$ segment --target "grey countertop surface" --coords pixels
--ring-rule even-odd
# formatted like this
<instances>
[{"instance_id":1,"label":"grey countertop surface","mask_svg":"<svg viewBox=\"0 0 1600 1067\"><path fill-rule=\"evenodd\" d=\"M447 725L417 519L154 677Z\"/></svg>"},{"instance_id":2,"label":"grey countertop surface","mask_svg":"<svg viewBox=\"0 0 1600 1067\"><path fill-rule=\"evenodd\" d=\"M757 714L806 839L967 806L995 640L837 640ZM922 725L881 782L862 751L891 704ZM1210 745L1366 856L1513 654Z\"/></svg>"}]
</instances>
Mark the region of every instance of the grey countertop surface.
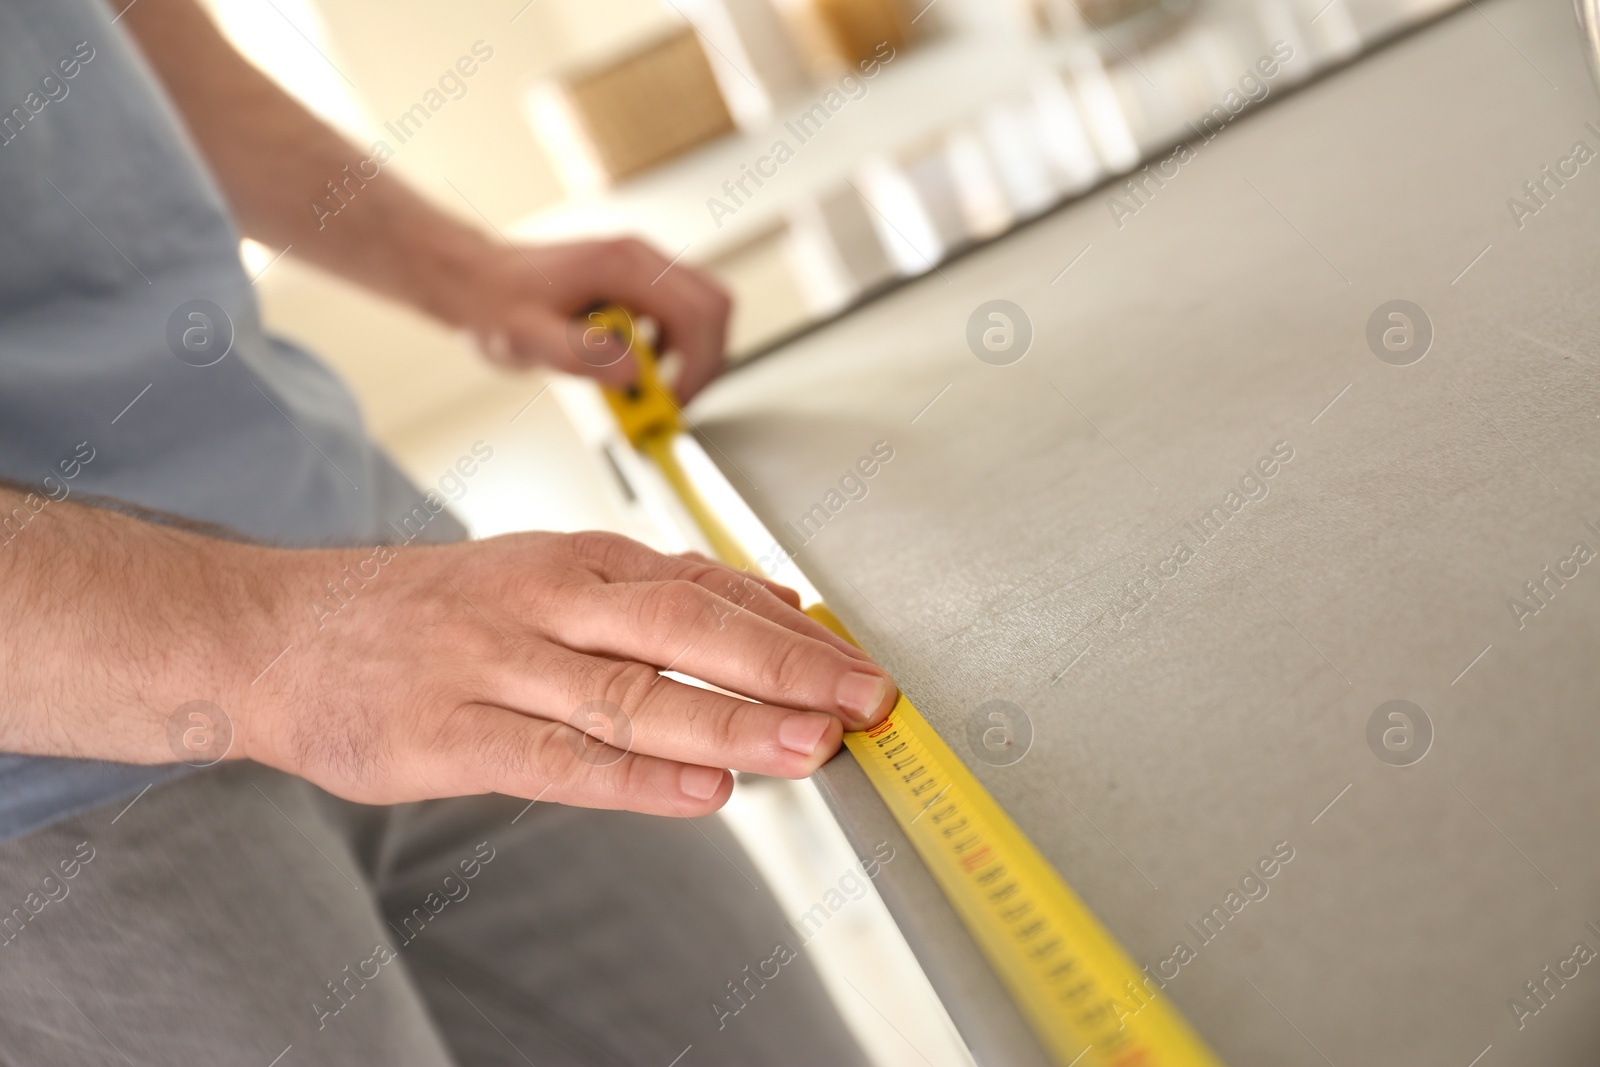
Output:
<instances>
[{"instance_id":1,"label":"grey countertop surface","mask_svg":"<svg viewBox=\"0 0 1600 1067\"><path fill-rule=\"evenodd\" d=\"M1110 207L1120 182L953 263L728 378L692 412L729 479L775 532L822 505L797 560L834 607L1139 963L1171 976L1165 990L1228 1064L1249 1065L1584 1064L1600 1063L1600 964L1578 963L1577 944L1600 953L1600 556L1600 386L1599 382L1600 162L1578 163L1575 144L1600 152L1600 110L1569 4L1495 0L1466 8L1232 124L1129 212ZM897 865L881 887L981 1062L1038 1063L1019 1022L922 871ZM1026 355L1004 366L979 360L968 342L969 322L991 300L1011 301L1032 328ZM836 761L822 775L848 830L881 840L888 819L853 766ZM1016 704L1032 746L1010 766L975 744L993 699ZM1413 301L1411 349L1376 356L1368 321L1392 300ZM881 440L894 454L860 490L840 480ZM1393 699L1415 704L1410 721L1388 718ZM1246 878L1277 849L1272 878ZM1542 204L1523 188L1543 179Z\"/></svg>"}]
</instances>

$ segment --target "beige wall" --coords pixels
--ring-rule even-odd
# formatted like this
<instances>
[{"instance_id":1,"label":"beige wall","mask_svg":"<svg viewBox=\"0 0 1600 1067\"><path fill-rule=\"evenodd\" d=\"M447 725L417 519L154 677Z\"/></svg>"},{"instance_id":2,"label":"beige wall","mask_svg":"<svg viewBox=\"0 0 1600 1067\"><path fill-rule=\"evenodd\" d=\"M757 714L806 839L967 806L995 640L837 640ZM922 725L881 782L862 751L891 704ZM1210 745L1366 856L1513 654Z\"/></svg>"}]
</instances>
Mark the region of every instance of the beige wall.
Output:
<instances>
[{"instance_id":1,"label":"beige wall","mask_svg":"<svg viewBox=\"0 0 1600 1067\"><path fill-rule=\"evenodd\" d=\"M381 124L409 108L478 39L494 50L493 59L468 81L468 93L439 112L399 154L407 174L454 199L442 177L454 183L479 210L500 225L559 199L560 191L551 168L533 138L520 112L520 94L529 81L557 65L647 33L672 18L671 10L653 0L461 0L446 5L427 0L317 0L333 48L370 113Z\"/></svg>"}]
</instances>

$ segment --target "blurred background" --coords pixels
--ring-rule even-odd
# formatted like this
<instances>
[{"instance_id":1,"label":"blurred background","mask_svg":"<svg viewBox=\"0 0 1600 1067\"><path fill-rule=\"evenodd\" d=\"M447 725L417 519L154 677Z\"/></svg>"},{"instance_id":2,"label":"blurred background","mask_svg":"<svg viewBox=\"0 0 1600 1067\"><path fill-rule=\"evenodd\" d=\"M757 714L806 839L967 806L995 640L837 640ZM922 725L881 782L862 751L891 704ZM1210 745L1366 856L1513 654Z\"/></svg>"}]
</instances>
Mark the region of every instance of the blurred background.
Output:
<instances>
[{"instance_id":1,"label":"blurred background","mask_svg":"<svg viewBox=\"0 0 1600 1067\"><path fill-rule=\"evenodd\" d=\"M475 224L527 242L632 233L712 272L736 295L732 356L744 360L1089 191L1131 212L1233 120L1389 36L1455 5L1456 0L453 0L204 0L240 51L365 150L381 141L394 155L384 166ZM419 484L431 484L478 440L495 454L453 506L479 537L520 529L611 528L671 551L694 544L623 453L595 392L584 383L494 371L465 338L317 271L286 250L245 243L240 253L257 284L268 326L318 352L348 379L362 400L371 431ZM851 1025L882 1065L971 1063L869 882L807 945ZM795 920L856 869L855 857L810 785L743 779L726 814Z\"/></svg>"},{"instance_id":2,"label":"blurred background","mask_svg":"<svg viewBox=\"0 0 1600 1067\"><path fill-rule=\"evenodd\" d=\"M633 233L718 275L739 298L732 332L735 356L747 355L1057 205L1219 129L1239 113L1454 2L1440 0L461 0L446 6L415 0L206 0L239 49L364 149L382 139L396 154L385 166L474 223L523 240ZM479 363L461 339L359 293L273 249L246 247L271 324L331 359L362 395L373 433L423 480L459 453L456 431L532 394ZM586 477L568 478L501 511L482 503L467 508L478 532L584 526ZM550 474L578 469L554 439L537 442ZM551 433L542 404L518 420L521 434ZM461 57L480 57L470 78L454 72Z\"/></svg>"}]
</instances>

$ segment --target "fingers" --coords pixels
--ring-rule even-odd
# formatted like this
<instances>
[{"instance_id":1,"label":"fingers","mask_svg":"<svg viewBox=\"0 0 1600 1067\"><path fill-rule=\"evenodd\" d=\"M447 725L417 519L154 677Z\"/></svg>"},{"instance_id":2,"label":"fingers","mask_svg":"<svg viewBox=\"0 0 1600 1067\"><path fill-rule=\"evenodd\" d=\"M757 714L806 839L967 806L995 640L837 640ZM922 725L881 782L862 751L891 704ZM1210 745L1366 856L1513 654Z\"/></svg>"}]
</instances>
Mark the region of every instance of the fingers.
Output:
<instances>
[{"instance_id":1,"label":"fingers","mask_svg":"<svg viewBox=\"0 0 1600 1067\"><path fill-rule=\"evenodd\" d=\"M757 582L779 599L797 610L801 609L801 598L797 591L766 576L753 571L741 571L721 563L698 552L691 551L679 554L677 558L690 561L702 565L727 571L732 581L737 584L749 579ZM723 596L729 596L729 592L721 591Z\"/></svg>"},{"instance_id":2,"label":"fingers","mask_svg":"<svg viewBox=\"0 0 1600 1067\"><path fill-rule=\"evenodd\" d=\"M638 240L626 239L596 245L592 279L586 279L590 300L615 300L633 313L653 318L663 328L659 346L662 352L676 351L681 357L684 365L675 390L680 399L686 403L723 368L731 300L726 291L706 273L669 257Z\"/></svg>"},{"instance_id":3,"label":"fingers","mask_svg":"<svg viewBox=\"0 0 1600 1067\"><path fill-rule=\"evenodd\" d=\"M805 636L832 646L851 658L870 664L870 656L803 613L796 605L780 598L751 574L713 564L681 574L679 580L689 580L723 598L729 606L719 608L724 617L742 610L751 612Z\"/></svg>"},{"instance_id":4,"label":"fingers","mask_svg":"<svg viewBox=\"0 0 1600 1067\"><path fill-rule=\"evenodd\" d=\"M688 580L721 596L731 605L723 611L731 614L734 608L750 610L796 632L831 645L852 658L871 663L870 656L799 611L799 595L794 590L749 572L736 570L694 553L678 556L666 556L626 537L600 532L577 534L576 549L599 578L611 582Z\"/></svg>"},{"instance_id":5,"label":"fingers","mask_svg":"<svg viewBox=\"0 0 1600 1067\"><path fill-rule=\"evenodd\" d=\"M629 810L654 815L693 817L712 813L724 804L734 787L728 771L598 745L572 726L526 716L507 709L472 703L447 716L424 746L419 771L433 795L462 795L491 792L583 807Z\"/></svg>"},{"instance_id":6,"label":"fingers","mask_svg":"<svg viewBox=\"0 0 1600 1067\"><path fill-rule=\"evenodd\" d=\"M537 365L548 365L567 372L593 378L607 385L620 388L632 383L637 375L637 362L631 352L624 350L611 334L581 319L572 319L545 305L527 304L520 307L508 318L504 329L488 336L478 336L479 345L489 361L515 369L525 369Z\"/></svg>"},{"instance_id":7,"label":"fingers","mask_svg":"<svg viewBox=\"0 0 1600 1067\"><path fill-rule=\"evenodd\" d=\"M898 694L893 682L877 664L853 657L828 642L799 633L752 611L729 610L729 601L688 580L600 585L579 591L562 615L558 639L569 647L587 652L642 662L685 673L723 688L772 704L834 714L857 730L874 724L886 716Z\"/></svg>"},{"instance_id":8,"label":"fingers","mask_svg":"<svg viewBox=\"0 0 1600 1067\"><path fill-rule=\"evenodd\" d=\"M662 320L665 332L663 351L677 351L683 354L684 364L682 373L675 386L676 392L686 404L725 368L727 337L732 308L732 297L710 274L697 268L680 263L673 273L681 273L680 280L704 293L703 303L709 306L703 318L696 322L703 327L703 347L697 350L678 344L674 325Z\"/></svg>"},{"instance_id":9,"label":"fingers","mask_svg":"<svg viewBox=\"0 0 1600 1067\"><path fill-rule=\"evenodd\" d=\"M592 732L598 740L615 748L682 762L798 779L809 775L838 750L844 726L836 715L752 702L676 681L642 663L604 659L549 645L536 654L537 675L524 672L510 681L513 708L545 718L564 718L569 726Z\"/></svg>"},{"instance_id":10,"label":"fingers","mask_svg":"<svg viewBox=\"0 0 1600 1067\"><path fill-rule=\"evenodd\" d=\"M685 403L723 369L731 300L725 289L707 273L672 258L638 240L628 239L509 249L500 258L494 286L477 300L478 309L462 319L471 323L481 349L491 362L518 369L542 363L618 386L630 384L636 377L636 361L627 351L594 336L593 325L582 318L582 310L600 302L615 302L661 326L660 347L663 354L676 353L682 365L673 390Z\"/></svg>"}]
</instances>

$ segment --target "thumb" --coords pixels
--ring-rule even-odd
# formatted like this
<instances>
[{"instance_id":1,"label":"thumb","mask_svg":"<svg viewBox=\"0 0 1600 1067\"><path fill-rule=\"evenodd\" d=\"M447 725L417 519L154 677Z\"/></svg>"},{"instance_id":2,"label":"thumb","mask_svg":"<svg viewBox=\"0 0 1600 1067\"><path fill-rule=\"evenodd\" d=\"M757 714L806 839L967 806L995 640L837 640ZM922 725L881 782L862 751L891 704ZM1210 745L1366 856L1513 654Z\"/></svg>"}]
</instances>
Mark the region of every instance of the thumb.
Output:
<instances>
[{"instance_id":1,"label":"thumb","mask_svg":"<svg viewBox=\"0 0 1600 1067\"><path fill-rule=\"evenodd\" d=\"M630 349L613 333L584 320L566 318L548 308L535 305L521 310L509 317L502 331L495 335L479 338L480 347L491 361L519 369L542 365L597 380L605 384L618 387L633 383L637 374L637 363Z\"/></svg>"}]
</instances>

